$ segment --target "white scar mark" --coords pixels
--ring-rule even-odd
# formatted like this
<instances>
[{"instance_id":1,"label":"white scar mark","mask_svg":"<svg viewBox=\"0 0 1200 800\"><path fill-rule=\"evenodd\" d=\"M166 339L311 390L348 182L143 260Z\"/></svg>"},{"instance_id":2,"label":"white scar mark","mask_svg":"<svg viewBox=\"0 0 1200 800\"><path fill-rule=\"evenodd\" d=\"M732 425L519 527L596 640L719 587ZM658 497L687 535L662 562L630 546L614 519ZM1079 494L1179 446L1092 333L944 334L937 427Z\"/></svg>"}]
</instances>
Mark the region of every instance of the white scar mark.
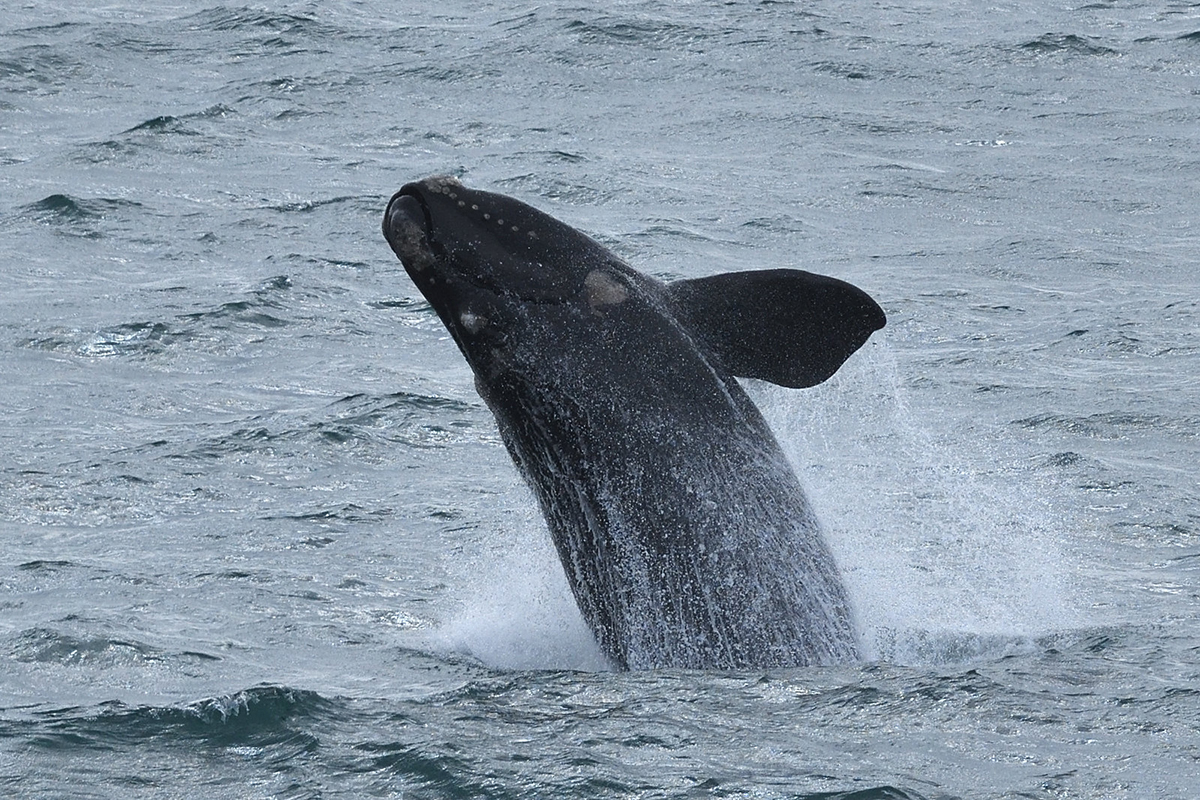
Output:
<instances>
[{"instance_id":1,"label":"white scar mark","mask_svg":"<svg viewBox=\"0 0 1200 800\"><path fill-rule=\"evenodd\" d=\"M424 182L429 190L449 195L452 199L456 199L457 195L453 194L456 190L464 188L461 182L453 176L444 175L431 177Z\"/></svg>"},{"instance_id":2,"label":"white scar mark","mask_svg":"<svg viewBox=\"0 0 1200 800\"><path fill-rule=\"evenodd\" d=\"M488 324L488 318L476 314L470 311L465 311L460 314L460 320L463 326L469 333L474 334L476 333Z\"/></svg>"},{"instance_id":3,"label":"white scar mark","mask_svg":"<svg viewBox=\"0 0 1200 800\"><path fill-rule=\"evenodd\" d=\"M589 306L593 311L597 311L602 307L620 304L628 298L628 290L626 286L610 274L602 270L592 270L585 278L584 285Z\"/></svg>"}]
</instances>

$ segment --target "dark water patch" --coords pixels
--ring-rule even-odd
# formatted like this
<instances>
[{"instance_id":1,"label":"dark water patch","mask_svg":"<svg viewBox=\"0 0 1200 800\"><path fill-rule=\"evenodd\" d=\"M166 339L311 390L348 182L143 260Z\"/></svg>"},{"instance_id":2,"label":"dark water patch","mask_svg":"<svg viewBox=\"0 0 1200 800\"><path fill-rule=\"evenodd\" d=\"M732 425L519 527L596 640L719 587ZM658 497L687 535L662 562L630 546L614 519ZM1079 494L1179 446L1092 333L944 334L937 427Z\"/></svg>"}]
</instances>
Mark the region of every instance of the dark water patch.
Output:
<instances>
[{"instance_id":1,"label":"dark water patch","mask_svg":"<svg viewBox=\"0 0 1200 800\"><path fill-rule=\"evenodd\" d=\"M1195 531L1183 524L1177 522L1129 521L1120 521L1113 524L1113 530L1131 532L1136 536L1152 539L1160 543L1166 543L1187 542L1194 537Z\"/></svg>"},{"instance_id":2,"label":"dark water patch","mask_svg":"<svg viewBox=\"0 0 1200 800\"><path fill-rule=\"evenodd\" d=\"M417 79L438 84L469 83L475 81L501 78L503 74L499 69L482 67L478 59L463 59L453 63L440 62L413 65L410 60L385 67L388 82L398 80L409 82L408 79Z\"/></svg>"},{"instance_id":3,"label":"dark water patch","mask_svg":"<svg viewBox=\"0 0 1200 800\"><path fill-rule=\"evenodd\" d=\"M49 573L56 573L64 570L76 568L81 566L65 560L35 560L19 564L17 569L23 571Z\"/></svg>"},{"instance_id":4,"label":"dark water patch","mask_svg":"<svg viewBox=\"0 0 1200 800\"><path fill-rule=\"evenodd\" d=\"M183 315L182 319L201 324L205 327L217 330L226 330L233 324L242 324L260 328L281 328L290 324L288 320L261 310L260 304L250 301L235 301L223 304L214 310Z\"/></svg>"},{"instance_id":5,"label":"dark water patch","mask_svg":"<svg viewBox=\"0 0 1200 800\"><path fill-rule=\"evenodd\" d=\"M1118 55L1117 51L1101 44L1094 37L1084 37L1072 34L1046 33L1036 39L1021 44L1020 48L1028 52L1039 54L1063 54L1096 56L1101 55Z\"/></svg>"},{"instance_id":6,"label":"dark water patch","mask_svg":"<svg viewBox=\"0 0 1200 800\"><path fill-rule=\"evenodd\" d=\"M39 44L11 50L0 59L0 79L4 80L6 92L40 95L55 94L68 89L88 71L82 62L63 54L60 48Z\"/></svg>"},{"instance_id":7,"label":"dark water patch","mask_svg":"<svg viewBox=\"0 0 1200 800\"><path fill-rule=\"evenodd\" d=\"M310 37L338 36L339 30L323 23L311 16L248 8L232 8L219 6L180 18L175 24L186 30L229 32L286 34Z\"/></svg>"},{"instance_id":8,"label":"dark water patch","mask_svg":"<svg viewBox=\"0 0 1200 800\"><path fill-rule=\"evenodd\" d=\"M1130 480L1091 480L1080 483L1077 485L1080 490L1093 493L1119 493L1130 489L1136 487L1136 483Z\"/></svg>"},{"instance_id":9,"label":"dark water patch","mask_svg":"<svg viewBox=\"0 0 1200 800\"><path fill-rule=\"evenodd\" d=\"M772 233L790 234L803 233L811 229L802 221L789 215L776 215L767 217L758 217L742 222L741 227L763 232Z\"/></svg>"},{"instance_id":10,"label":"dark water patch","mask_svg":"<svg viewBox=\"0 0 1200 800\"><path fill-rule=\"evenodd\" d=\"M621 195L619 191L592 184L578 183L540 171L522 174L494 181L497 191L504 191L562 202L568 205L595 206L605 205ZM557 158L552 154L546 154L542 158L553 159Z\"/></svg>"},{"instance_id":11,"label":"dark water patch","mask_svg":"<svg viewBox=\"0 0 1200 800\"><path fill-rule=\"evenodd\" d=\"M407 448L438 449L477 437L483 409L456 400L403 393L381 396L355 395L336 402L327 408L325 417L296 423L294 415L256 415L240 421L233 429L209 435L200 442L176 443L162 457L176 461L212 461L234 456L257 454L277 458L296 456L310 457L314 448L334 448L353 451L364 450L364 457L375 458L377 453L393 453L397 444Z\"/></svg>"},{"instance_id":12,"label":"dark water patch","mask_svg":"<svg viewBox=\"0 0 1200 800\"><path fill-rule=\"evenodd\" d=\"M815 72L849 80L868 80L873 77L871 73L865 66L831 61L815 62L812 66Z\"/></svg>"},{"instance_id":13,"label":"dark water patch","mask_svg":"<svg viewBox=\"0 0 1200 800\"><path fill-rule=\"evenodd\" d=\"M329 113L343 102L336 95L348 89L371 86L372 82L359 75L341 70L325 70L303 75L288 75L262 80L253 80L236 84L239 94L237 102L259 104L272 100L278 100L292 96L302 97L310 93L320 92L320 102L308 108L293 106L279 113L277 118L321 116Z\"/></svg>"},{"instance_id":14,"label":"dark water patch","mask_svg":"<svg viewBox=\"0 0 1200 800\"><path fill-rule=\"evenodd\" d=\"M466 413L476 411L478 406L455 399L409 392L397 392L379 396L361 393L344 397L331 404L331 408L345 409L370 408L383 404L386 410L407 408L425 410L448 410Z\"/></svg>"},{"instance_id":15,"label":"dark water patch","mask_svg":"<svg viewBox=\"0 0 1200 800\"><path fill-rule=\"evenodd\" d=\"M384 442L422 448L436 448L446 446L465 437L478 426L483 409L458 400L405 392L377 396L362 394L345 397L329 406L333 418L312 424L310 431L330 442L339 444L380 439Z\"/></svg>"},{"instance_id":16,"label":"dark water patch","mask_svg":"<svg viewBox=\"0 0 1200 800\"><path fill-rule=\"evenodd\" d=\"M202 132L188 124L197 121L222 120L237 113L234 108L223 104L216 104L198 112L178 116L172 115L160 115L144 121L124 131L120 135L132 135L139 134L158 135L162 134L195 136Z\"/></svg>"},{"instance_id":17,"label":"dark water patch","mask_svg":"<svg viewBox=\"0 0 1200 800\"><path fill-rule=\"evenodd\" d=\"M444 745L399 743L369 743L356 745L355 749L363 755L363 763L356 766L356 771L373 772L385 772L412 780L423 788L437 792L437 796L466 798L492 796L504 787L468 777L474 769L472 762L456 752L457 748L448 743Z\"/></svg>"},{"instance_id":18,"label":"dark water patch","mask_svg":"<svg viewBox=\"0 0 1200 800\"><path fill-rule=\"evenodd\" d=\"M302 256L294 253L293 257L300 261L301 263L322 268L330 268L356 270L374 269L377 265L369 262L325 257L309 256Z\"/></svg>"},{"instance_id":19,"label":"dark water patch","mask_svg":"<svg viewBox=\"0 0 1200 800\"><path fill-rule=\"evenodd\" d=\"M308 118L309 117L319 116L320 112L293 108L285 110L276 114L273 118L277 121L284 122L292 120Z\"/></svg>"},{"instance_id":20,"label":"dark water patch","mask_svg":"<svg viewBox=\"0 0 1200 800\"><path fill-rule=\"evenodd\" d=\"M926 797L911 790L906 790L886 785L866 789L843 792L826 792L811 794L798 795L796 800L926 800Z\"/></svg>"},{"instance_id":21,"label":"dark water patch","mask_svg":"<svg viewBox=\"0 0 1200 800\"><path fill-rule=\"evenodd\" d=\"M1048 642L1021 635L990 634L970 632L886 629L878 632L876 641L877 657L886 662L937 666L960 665L994 661L1013 655L1027 655L1048 649Z\"/></svg>"},{"instance_id":22,"label":"dark water patch","mask_svg":"<svg viewBox=\"0 0 1200 800\"><path fill-rule=\"evenodd\" d=\"M273 521L278 520L325 523L331 522L370 523L381 522L394 515L394 509L386 508L370 510L356 504L350 503L334 509L325 509L303 513L265 516L264 520ZM327 540L321 544L329 544L333 540Z\"/></svg>"},{"instance_id":23,"label":"dark water patch","mask_svg":"<svg viewBox=\"0 0 1200 800\"><path fill-rule=\"evenodd\" d=\"M81 30L88 27L86 23L67 21L51 23L20 27L11 30L11 34L15 36L28 37L49 33L58 34L70 30Z\"/></svg>"},{"instance_id":24,"label":"dark water patch","mask_svg":"<svg viewBox=\"0 0 1200 800\"><path fill-rule=\"evenodd\" d=\"M420 296L406 297L373 301L366 303L369 308L382 310L393 309L398 309L415 312L428 316L433 316L433 309L426 299Z\"/></svg>"},{"instance_id":25,"label":"dark water patch","mask_svg":"<svg viewBox=\"0 0 1200 800\"><path fill-rule=\"evenodd\" d=\"M113 326L91 333L63 330L21 340L19 344L30 349L65 353L91 358L125 357L142 358L162 353L173 344L190 339L191 335L188 331L157 322L137 322Z\"/></svg>"},{"instance_id":26,"label":"dark water patch","mask_svg":"<svg viewBox=\"0 0 1200 800\"><path fill-rule=\"evenodd\" d=\"M36 581L42 579L49 581L69 581L76 584L81 581L107 582L139 586L151 583L151 578L65 560L34 560L19 564L16 568L19 573L27 573L26 578ZM97 480L85 484L97 483Z\"/></svg>"},{"instance_id":27,"label":"dark water patch","mask_svg":"<svg viewBox=\"0 0 1200 800\"><path fill-rule=\"evenodd\" d=\"M1088 465L1094 465L1095 462L1076 452L1066 451L1042 457L1038 459L1038 465L1043 467L1054 468L1077 467Z\"/></svg>"},{"instance_id":28,"label":"dark water patch","mask_svg":"<svg viewBox=\"0 0 1200 800\"><path fill-rule=\"evenodd\" d=\"M78 145L72 157L75 162L81 164L104 164L122 161L136 156L141 150L140 146L131 142L112 140L95 142Z\"/></svg>"},{"instance_id":29,"label":"dark water patch","mask_svg":"<svg viewBox=\"0 0 1200 800\"><path fill-rule=\"evenodd\" d=\"M497 20L491 23L492 27L502 28L509 32L513 32L535 26L544 21L542 14L539 13L540 9L534 10Z\"/></svg>"},{"instance_id":30,"label":"dark water patch","mask_svg":"<svg viewBox=\"0 0 1200 800\"><path fill-rule=\"evenodd\" d=\"M660 219L652 220L650 225L630 234L628 238L637 239L681 239L693 242L706 243L722 242L727 243L732 243L704 233L689 226L682 220Z\"/></svg>"},{"instance_id":31,"label":"dark water patch","mask_svg":"<svg viewBox=\"0 0 1200 800\"><path fill-rule=\"evenodd\" d=\"M121 162L142 156L153 159L165 154L187 157L210 157L235 140L229 137L218 137L212 129L212 123L235 113L231 107L219 103L199 112L180 115L161 115L150 118L122 131L113 138L76 145L71 159L81 163L94 164Z\"/></svg>"},{"instance_id":32,"label":"dark water patch","mask_svg":"<svg viewBox=\"0 0 1200 800\"><path fill-rule=\"evenodd\" d=\"M120 325L100 331L94 339L81 347L81 353L88 356L97 357L146 356L160 353L174 343L191 338L188 332L174 329L164 323L152 322L139 322Z\"/></svg>"},{"instance_id":33,"label":"dark water patch","mask_svg":"<svg viewBox=\"0 0 1200 800\"><path fill-rule=\"evenodd\" d=\"M11 646L12 657L17 661L72 666L98 666L107 668L130 666L163 660L163 652L149 645L131 640L99 636L91 637L77 636L47 628L35 628L19 634Z\"/></svg>"},{"instance_id":34,"label":"dark water patch","mask_svg":"<svg viewBox=\"0 0 1200 800\"><path fill-rule=\"evenodd\" d=\"M274 455L279 444L293 440L299 436L296 431L274 432L265 427L253 427L251 428L239 428L227 433L212 437L198 444L181 451L165 454L167 459L179 461L216 461L231 455L244 455L254 453Z\"/></svg>"},{"instance_id":35,"label":"dark water patch","mask_svg":"<svg viewBox=\"0 0 1200 800\"><path fill-rule=\"evenodd\" d=\"M256 584L270 584L275 582L275 577L273 573L263 570L254 571L233 569L229 569L218 572L204 572L198 573L194 576L197 580L206 581L214 580L223 581L246 581Z\"/></svg>"},{"instance_id":36,"label":"dark water patch","mask_svg":"<svg viewBox=\"0 0 1200 800\"><path fill-rule=\"evenodd\" d=\"M22 207L17 211L21 217L53 226L62 233L96 239L102 234L90 225L95 222L143 211L142 204L129 200L110 198L79 198L64 194L52 194L38 201Z\"/></svg>"},{"instance_id":37,"label":"dark water patch","mask_svg":"<svg viewBox=\"0 0 1200 800\"><path fill-rule=\"evenodd\" d=\"M1182 41L1196 42L1200 42L1200 30L1192 32L1179 36L1178 39Z\"/></svg>"},{"instance_id":38,"label":"dark water patch","mask_svg":"<svg viewBox=\"0 0 1200 800\"><path fill-rule=\"evenodd\" d=\"M269 311L279 309L283 306L277 299L291 290L293 286L292 279L284 274L266 280L250 293L250 299L225 303L214 309L182 315L179 319L198 325L202 328L216 330L226 330L235 325L248 325L260 328L278 328L290 325L289 321Z\"/></svg>"},{"instance_id":39,"label":"dark water patch","mask_svg":"<svg viewBox=\"0 0 1200 800\"><path fill-rule=\"evenodd\" d=\"M373 210L382 203L380 198L372 197L364 202L364 198L357 196L341 196L324 200L313 200L283 203L266 206L267 209L283 213L307 213L328 206L334 206L347 203L358 203L363 204Z\"/></svg>"},{"instance_id":40,"label":"dark water patch","mask_svg":"<svg viewBox=\"0 0 1200 800\"><path fill-rule=\"evenodd\" d=\"M256 308L253 300L227 303L213 310L183 315L169 322L153 321L138 321L109 326L92 332L60 329L21 340L19 344L30 349L67 353L87 358L109 358L144 359L162 355L187 342L211 340L214 330L227 330L239 322L257 328L275 328L287 325L286 321Z\"/></svg>"},{"instance_id":41,"label":"dark water patch","mask_svg":"<svg viewBox=\"0 0 1200 800\"><path fill-rule=\"evenodd\" d=\"M1022 314L1027 313L1025 309L1005 304L997 305L975 305L971 306L972 309L978 311L986 313L997 313L1001 314L1014 313Z\"/></svg>"},{"instance_id":42,"label":"dark water patch","mask_svg":"<svg viewBox=\"0 0 1200 800\"><path fill-rule=\"evenodd\" d=\"M156 25L107 24L98 26L89 26L89 33L83 40L92 48L99 51L102 57L111 59L114 54L123 52L140 59L148 55L161 56L185 54L191 47L189 42L175 40L171 30L163 31L161 35L154 36Z\"/></svg>"},{"instance_id":43,"label":"dark water patch","mask_svg":"<svg viewBox=\"0 0 1200 800\"><path fill-rule=\"evenodd\" d=\"M573 153L560 150L546 151L544 155L550 160L555 161L574 164L587 162L589 160L585 155L577 153Z\"/></svg>"},{"instance_id":44,"label":"dark water patch","mask_svg":"<svg viewBox=\"0 0 1200 800\"><path fill-rule=\"evenodd\" d=\"M97 709L69 708L38 713L24 726L29 741L45 749L83 749L104 751L145 746L225 748L236 747L263 748L270 752L259 754L271 760L285 761L315 750L320 742L312 730L318 730L322 722L339 717L344 705L313 692L276 686L260 686L228 696L214 698L179 707L129 706L116 701L103 704Z\"/></svg>"},{"instance_id":45,"label":"dark water patch","mask_svg":"<svg viewBox=\"0 0 1200 800\"><path fill-rule=\"evenodd\" d=\"M1012 423L1028 429L1049 429L1101 439L1118 439L1132 432L1140 432L1152 430L1166 430L1190 436L1200 435L1200 418L1177 419L1155 414L1144 414L1124 412L1104 412L1081 417L1050 413L1045 413L1017 420Z\"/></svg>"},{"instance_id":46,"label":"dark water patch","mask_svg":"<svg viewBox=\"0 0 1200 800\"><path fill-rule=\"evenodd\" d=\"M167 115L152 118L123 132L126 134L142 132L149 133L161 133L191 135L199 133L187 127L179 117Z\"/></svg>"},{"instance_id":47,"label":"dark water patch","mask_svg":"<svg viewBox=\"0 0 1200 800\"><path fill-rule=\"evenodd\" d=\"M576 19L566 24L564 29L584 45L618 45L655 50L694 46L704 41L728 35L728 31L717 28L711 29L659 19L603 16L593 20Z\"/></svg>"}]
</instances>

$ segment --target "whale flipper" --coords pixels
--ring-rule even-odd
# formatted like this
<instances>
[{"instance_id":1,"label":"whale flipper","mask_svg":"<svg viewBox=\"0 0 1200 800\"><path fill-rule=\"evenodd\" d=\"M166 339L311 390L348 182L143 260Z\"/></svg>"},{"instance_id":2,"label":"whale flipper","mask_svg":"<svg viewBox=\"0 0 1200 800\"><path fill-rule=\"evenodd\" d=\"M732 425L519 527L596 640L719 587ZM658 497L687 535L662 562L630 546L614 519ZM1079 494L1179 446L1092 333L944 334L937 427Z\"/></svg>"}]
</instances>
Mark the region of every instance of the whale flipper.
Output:
<instances>
[{"instance_id":1,"label":"whale flipper","mask_svg":"<svg viewBox=\"0 0 1200 800\"><path fill-rule=\"evenodd\" d=\"M832 376L846 359L864 343L871 333L885 326L885 314L878 304L861 289L838 279L787 268L729 273L671 283L667 289L677 315L725 370L737 376L760 379L793 389L815 386Z\"/></svg>"}]
</instances>

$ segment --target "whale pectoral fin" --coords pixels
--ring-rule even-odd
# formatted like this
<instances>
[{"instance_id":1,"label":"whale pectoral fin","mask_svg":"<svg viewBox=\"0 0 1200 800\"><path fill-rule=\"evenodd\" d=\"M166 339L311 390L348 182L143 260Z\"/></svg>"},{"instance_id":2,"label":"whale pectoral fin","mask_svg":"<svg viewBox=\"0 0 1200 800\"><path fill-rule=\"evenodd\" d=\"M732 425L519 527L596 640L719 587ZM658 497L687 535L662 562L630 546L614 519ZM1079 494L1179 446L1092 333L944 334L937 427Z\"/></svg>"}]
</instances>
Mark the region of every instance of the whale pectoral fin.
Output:
<instances>
[{"instance_id":1,"label":"whale pectoral fin","mask_svg":"<svg viewBox=\"0 0 1200 800\"><path fill-rule=\"evenodd\" d=\"M721 274L703 278L679 281L667 287L678 320L689 327L722 368L737 376L761 379L786 387L801 388L817 385L832 376L845 360L887 321L882 308L861 289L838 279L797 270L763 270Z\"/></svg>"}]
</instances>

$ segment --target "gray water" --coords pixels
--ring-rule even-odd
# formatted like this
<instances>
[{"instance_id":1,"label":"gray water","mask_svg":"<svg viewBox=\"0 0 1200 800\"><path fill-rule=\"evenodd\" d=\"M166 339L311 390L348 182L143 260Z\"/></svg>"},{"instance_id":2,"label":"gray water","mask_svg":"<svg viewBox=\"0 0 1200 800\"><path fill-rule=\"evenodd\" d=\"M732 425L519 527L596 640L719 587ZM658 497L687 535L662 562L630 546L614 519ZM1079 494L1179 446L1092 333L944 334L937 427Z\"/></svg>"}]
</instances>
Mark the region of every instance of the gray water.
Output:
<instances>
[{"instance_id":1,"label":"gray water","mask_svg":"<svg viewBox=\"0 0 1200 800\"><path fill-rule=\"evenodd\" d=\"M1193 3L729 3L423 4L362 1L253 6L5 3L0 28L0 795L23 797L1191 798L1200 784L1200 484L1200 310L1196 216L1200 191L1200 5ZM835 668L726 673L608 671L575 608L532 499L515 472L457 350L380 237L384 202L402 183L435 172L524 199L598 238L641 270L668 279L750 268L798 267L853 281L882 302L890 323L827 384L805 392L750 385L811 495L853 597L867 661Z\"/></svg>"}]
</instances>

